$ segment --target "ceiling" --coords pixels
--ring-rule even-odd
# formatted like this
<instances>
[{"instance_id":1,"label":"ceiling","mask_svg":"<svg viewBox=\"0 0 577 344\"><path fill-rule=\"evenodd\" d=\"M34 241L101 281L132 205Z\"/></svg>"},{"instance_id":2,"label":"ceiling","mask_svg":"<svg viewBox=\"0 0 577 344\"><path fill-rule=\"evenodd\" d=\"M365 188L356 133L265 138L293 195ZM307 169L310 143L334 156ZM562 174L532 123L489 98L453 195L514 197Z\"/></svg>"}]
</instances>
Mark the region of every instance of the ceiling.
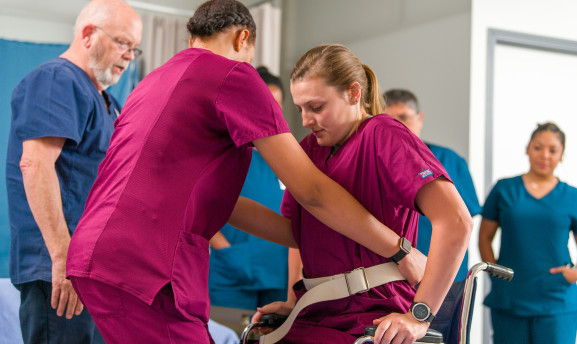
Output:
<instances>
[{"instance_id":1,"label":"ceiling","mask_svg":"<svg viewBox=\"0 0 577 344\"><path fill-rule=\"evenodd\" d=\"M44 19L57 20L73 21L79 12L90 0L0 0L0 14L42 18ZM134 1L128 0L126 1L139 11L148 11L151 7L161 12L166 10L166 13L177 14L185 16L191 16L194 11L205 0L136 0ZM250 6L262 2L261 0L241 0L246 6Z\"/></svg>"}]
</instances>

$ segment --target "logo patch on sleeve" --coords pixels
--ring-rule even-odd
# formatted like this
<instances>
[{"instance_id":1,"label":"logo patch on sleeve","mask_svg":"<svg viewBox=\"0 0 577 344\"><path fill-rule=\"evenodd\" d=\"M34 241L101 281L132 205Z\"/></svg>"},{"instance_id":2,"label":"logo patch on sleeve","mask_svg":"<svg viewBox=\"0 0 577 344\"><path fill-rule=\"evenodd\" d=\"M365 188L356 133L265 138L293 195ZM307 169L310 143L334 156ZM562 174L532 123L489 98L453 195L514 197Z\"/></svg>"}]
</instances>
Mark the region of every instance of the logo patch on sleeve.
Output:
<instances>
[{"instance_id":1,"label":"logo patch on sleeve","mask_svg":"<svg viewBox=\"0 0 577 344\"><path fill-rule=\"evenodd\" d=\"M419 173L419 174L423 179L427 177L432 175L434 173L429 169L427 169Z\"/></svg>"}]
</instances>

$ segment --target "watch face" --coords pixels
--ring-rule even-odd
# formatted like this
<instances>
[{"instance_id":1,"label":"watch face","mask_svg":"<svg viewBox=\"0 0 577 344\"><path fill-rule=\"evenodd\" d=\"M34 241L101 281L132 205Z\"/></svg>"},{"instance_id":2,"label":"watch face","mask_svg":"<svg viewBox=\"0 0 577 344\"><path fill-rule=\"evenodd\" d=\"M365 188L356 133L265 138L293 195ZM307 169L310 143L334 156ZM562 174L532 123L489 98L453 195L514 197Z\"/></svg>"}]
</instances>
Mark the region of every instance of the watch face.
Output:
<instances>
[{"instance_id":1,"label":"watch face","mask_svg":"<svg viewBox=\"0 0 577 344\"><path fill-rule=\"evenodd\" d=\"M424 304L420 303L416 303L418 304L415 304L412 310L413 316L418 320L422 321L428 318L430 311L428 307Z\"/></svg>"},{"instance_id":2,"label":"watch face","mask_svg":"<svg viewBox=\"0 0 577 344\"><path fill-rule=\"evenodd\" d=\"M410 241L404 238L403 239L401 243L402 247L402 248L404 251L408 253L411 252L412 245Z\"/></svg>"}]
</instances>

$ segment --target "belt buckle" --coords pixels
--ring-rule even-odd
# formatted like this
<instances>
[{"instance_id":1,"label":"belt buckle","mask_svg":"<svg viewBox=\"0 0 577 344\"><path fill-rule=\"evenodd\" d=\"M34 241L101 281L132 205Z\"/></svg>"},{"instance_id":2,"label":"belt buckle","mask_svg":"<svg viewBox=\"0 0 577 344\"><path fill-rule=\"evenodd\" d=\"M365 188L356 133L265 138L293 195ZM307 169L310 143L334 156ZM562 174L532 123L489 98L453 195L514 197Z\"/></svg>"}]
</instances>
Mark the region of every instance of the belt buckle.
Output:
<instances>
[{"instance_id":1,"label":"belt buckle","mask_svg":"<svg viewBox=\"0 0 577 344\"><path fill-rule=\"evenodd\" d=\"M359 267L347 273L345 273L345 280L346 282L349 295L358 294L360 294L369 291L370 289L369 283L365 272L365 268L363 267ZM360 290L353 293L351 290L351 284L349 281L348 276L353 273L360 270L362 273L362 275L365 288Z\"/></svg>"}]
</instances>

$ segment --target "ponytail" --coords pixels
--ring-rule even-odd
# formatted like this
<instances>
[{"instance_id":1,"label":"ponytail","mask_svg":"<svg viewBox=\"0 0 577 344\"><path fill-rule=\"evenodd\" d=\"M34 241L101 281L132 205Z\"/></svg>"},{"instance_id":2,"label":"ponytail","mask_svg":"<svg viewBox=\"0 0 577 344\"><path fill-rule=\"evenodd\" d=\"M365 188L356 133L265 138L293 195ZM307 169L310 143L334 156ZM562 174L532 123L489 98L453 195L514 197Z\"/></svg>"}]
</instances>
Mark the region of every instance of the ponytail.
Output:
<instances>
[{"instance_id":1,"label":"ponytail","mask_svg":"<svg viewBox=\"0 0 577 344\"><path fill-rule=\"evenodd\" d=\"M368 65L363 64L362 66L365 72L367 80L367 91L365 94L364 104L365 110L368 114L374 116L383 113L385 109L385 104L384 99L379 89L378 81L376 76L372 69Z\"/></svg>"}]
</instances>

